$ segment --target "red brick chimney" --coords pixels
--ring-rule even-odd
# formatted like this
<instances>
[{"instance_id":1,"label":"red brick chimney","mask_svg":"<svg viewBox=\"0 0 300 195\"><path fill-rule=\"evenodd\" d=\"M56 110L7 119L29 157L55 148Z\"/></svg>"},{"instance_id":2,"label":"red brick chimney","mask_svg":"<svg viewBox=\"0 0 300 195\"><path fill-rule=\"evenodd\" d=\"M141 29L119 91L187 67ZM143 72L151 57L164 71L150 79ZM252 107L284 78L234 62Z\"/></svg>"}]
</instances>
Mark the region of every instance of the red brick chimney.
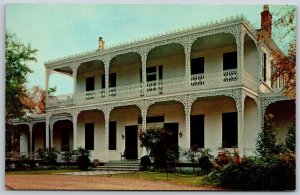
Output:
<instances>
[{"instance_id":1,"label":"red brick chimney","mask_svg":"<svg viewBox=\"0 0 300 195\"><path fill-rule=\"evenodd\" d=\"M263 10L263 12L261 12L261 30L264 34L265 36L269 38L271 37L272 25L272 16L269 11L269 5L264 5Z\"/></svg>"},{"instance_id":2,"label":"red brick chimney","mask_svg":"<svg viewBox=\"0 0 300 195\"><path fill-rule=\"evenodd\" d=\"M105 49L105 42L102 37L99 37L98 41L99 43L99 47L97 48L101 51Z\"/></svg>"}]
</instances>

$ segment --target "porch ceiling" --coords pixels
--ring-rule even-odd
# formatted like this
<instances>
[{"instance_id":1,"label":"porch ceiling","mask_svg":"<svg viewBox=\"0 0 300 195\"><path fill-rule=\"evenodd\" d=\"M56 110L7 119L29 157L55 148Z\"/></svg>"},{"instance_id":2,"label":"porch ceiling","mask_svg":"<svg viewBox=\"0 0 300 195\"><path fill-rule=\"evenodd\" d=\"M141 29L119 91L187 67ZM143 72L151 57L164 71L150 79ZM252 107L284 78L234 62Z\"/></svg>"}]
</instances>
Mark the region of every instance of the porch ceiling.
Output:
<instances>
[{"instance_id":1,"label":"porch ceiling","mask_svg":"<svg viewBox=\"0 0 300 195\"><path fill-rule=\"evenodd\" d=\"M173 43L173 44L164 45L156 47L149 51L148 57L146 61L151 60L164 57L180 55L184 55L184 49L182 45Z\"/></svg>"},{"instance_id":2,"label":"porch ceiling","mask_svg":"<svg viewBox=\"0 0 300 195\"><path fill-rule=\"evenodd\" d=\"M231 45L236 45L235 38L233 35L224 33L222 33L220 34L212 35L199 38L193 43L192 47L192 51L198 51L207 50L211 49L218 48Z\"/></svg>"}]
</instances>

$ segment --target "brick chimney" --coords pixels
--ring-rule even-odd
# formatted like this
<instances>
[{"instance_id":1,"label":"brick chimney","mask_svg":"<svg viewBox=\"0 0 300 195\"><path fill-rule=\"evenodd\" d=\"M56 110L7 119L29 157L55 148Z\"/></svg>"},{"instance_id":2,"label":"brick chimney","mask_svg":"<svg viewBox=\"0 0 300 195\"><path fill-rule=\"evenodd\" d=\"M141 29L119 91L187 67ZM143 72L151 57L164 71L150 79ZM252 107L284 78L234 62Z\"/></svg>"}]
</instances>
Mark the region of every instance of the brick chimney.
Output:
<instances>
[{"instance_id":1,"label":"brick chimney","mask_svg":"<svg viewBox=\"0 0 300 195\"><path fill-rule=\"evenodd\" d=\"M263 12L261 12L261 30L264 34L265 36L269 38L271 37L272 25L272 16L269 11L269 5L264 5L263 10Z\"/></svg>"},{"instance_id":2,"label":"brick chimney","mask_svg":"<svg viewBox=\"0 0 300 195\"><path fill-rule=\"evenodd\" d=\"M105 42L102 37L99 37L99 41L98 39L99 45L99 51L101 51L105 49Z\"/></svg>"}]
</instances>

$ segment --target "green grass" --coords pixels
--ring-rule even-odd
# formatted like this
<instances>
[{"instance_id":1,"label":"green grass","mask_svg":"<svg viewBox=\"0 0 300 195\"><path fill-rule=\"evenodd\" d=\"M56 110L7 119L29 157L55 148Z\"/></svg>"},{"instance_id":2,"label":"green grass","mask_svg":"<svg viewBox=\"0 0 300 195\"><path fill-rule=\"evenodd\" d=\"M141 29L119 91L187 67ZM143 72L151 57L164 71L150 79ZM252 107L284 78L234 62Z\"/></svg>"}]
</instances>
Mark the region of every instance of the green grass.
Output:
<instances>
[{"instance_id":1,"label":"green grass","mask_svg":"<svg viewBox=\"0 0 300 195\"><path fill-rule=\"evenodd\" d=\"M179 185L182 184L180 185L200 186L214 186L213 184L209 183L206 181L204 181L204 176L187 175L181 174L171 174L156 172L149 172L146 171L142 172L138 172L123 174L117 174L113 175L113 177L124 178L132 178L148 180L157 181L165 181Z\"/></svg>"},{"instance_id":2,"label":"green grass","mask_svg":"<svg viewBox=\"0 0 300 195\"><path fill-rule=\"evenodd\" d=\"M69 172L78 172L81 170L71 170L65 169L67 170L39 170L23 171L6 171L5 175L45 175L62 173Z\"/></svg>"}]
</instances>

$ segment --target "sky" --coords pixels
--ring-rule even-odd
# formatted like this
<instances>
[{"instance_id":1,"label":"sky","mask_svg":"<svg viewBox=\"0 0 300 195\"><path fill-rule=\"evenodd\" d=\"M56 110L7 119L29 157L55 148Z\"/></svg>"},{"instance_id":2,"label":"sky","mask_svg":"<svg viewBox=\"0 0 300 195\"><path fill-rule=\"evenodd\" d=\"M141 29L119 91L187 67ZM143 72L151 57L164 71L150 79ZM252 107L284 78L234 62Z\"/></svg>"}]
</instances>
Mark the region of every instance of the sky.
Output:
<instances>
[{"instance_id":1,"label":"sky","mask_svg":"<svg viewBox=\"0 0 300 195\"><path fill-rule=\"evenodd\" d=\"M45 72L44 63L47 61L98 48L98 37L103 37L107 46L145 37L186 27L223 19L229 17L243 14L252 24L256 28L260 28L260 13L263 9L263 5L212 5L190 4L151 4L79 4L8 4L5 9L6 13L6 31L15 35L22 43L30 43L33 48L38 49L37 57L38 62L34 62L27 64L34 72L29 75L27 87L30 88L35 85L45 88ZM55 95L72 93L72 78L58 74L55 74L50 76L50 87L58 86ZM276 7L271 5L270 7L271 13Z\"/></svg>"}]
</instances>

